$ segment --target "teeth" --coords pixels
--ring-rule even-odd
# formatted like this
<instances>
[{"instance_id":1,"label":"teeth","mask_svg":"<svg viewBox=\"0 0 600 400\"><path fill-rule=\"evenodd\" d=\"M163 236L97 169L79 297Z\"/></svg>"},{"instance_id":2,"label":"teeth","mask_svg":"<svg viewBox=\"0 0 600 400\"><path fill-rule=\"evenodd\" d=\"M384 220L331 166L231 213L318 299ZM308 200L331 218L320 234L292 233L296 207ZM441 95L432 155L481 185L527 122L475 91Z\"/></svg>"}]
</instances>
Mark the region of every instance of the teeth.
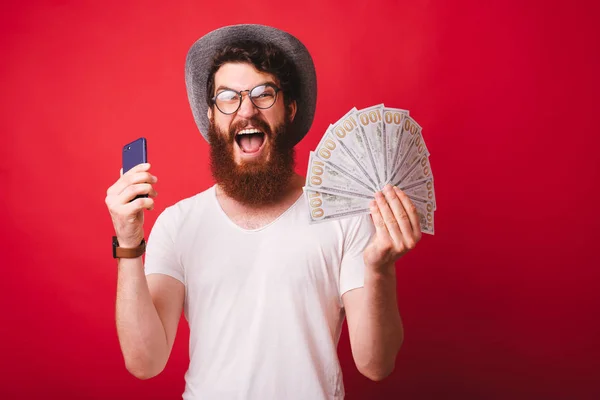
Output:
<instances>
[{"instance_id":1,"label":"teeth","mask_svg":"<svg viewBox=\"0 0 600 400\"><path fill-rule=\"evenodd\" d=\"M238 132L238 135L252 134L256 134L261 132L257 129L245 129Z\"/></svg>"}]
</instances>

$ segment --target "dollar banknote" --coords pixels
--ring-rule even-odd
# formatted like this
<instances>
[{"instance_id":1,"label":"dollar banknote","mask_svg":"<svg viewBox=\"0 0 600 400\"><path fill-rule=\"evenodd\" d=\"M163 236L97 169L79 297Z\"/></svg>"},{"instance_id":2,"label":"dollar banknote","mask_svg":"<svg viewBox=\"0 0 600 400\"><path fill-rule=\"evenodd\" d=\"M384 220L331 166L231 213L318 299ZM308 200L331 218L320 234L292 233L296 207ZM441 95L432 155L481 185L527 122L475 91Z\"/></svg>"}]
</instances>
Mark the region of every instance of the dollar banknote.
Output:
<instances>
[{"instance_id":1,"label":"dollar banknote","mask_svg":"<svg viewBox=\"0 0 600 400\"><path fill-rule=\"evenodd\" d=\"M421 199L415 198L411 198L411 200L415 206L419 220L420 224L421 232L433 235L434 233L434 206L432 202Z\"/></svg>"},{"instance_id":2,"label":"dollar banknote","mask_svg":"<svg viewBox=\"0 0 600 400\"><path fill-rule=\"evenodd\" d=\"M434 205L434 211L436 208L436 204L434 187L434 183L432 178L427 178L419 180L409 183L404 183L398 188L403 191L407 195L412 198L413 197L428 201L431 201Z\"/></svg>"},{"instance_id":3,"label":"dollar banknote","mask_svg":"<svg viewBox=\"0 0 600 400\"><path fill-rule=\"evenodd\" d=\"M394 165L395 161L398 156L397 153L402 151L403 125L404 119L410 114L407 110L385 107L383 109L383 127L386 145L386 167L387 173L386 182L389 182L392 177L393 170L395 172Z\"/></svg>"},{"instance_id":4,"label":"dollar banknote","mask_svg":"<svg viewBox=\"0 0 600 400\"><path fill-rule=\"evenodd\" d=\"M375 173L380 190L387 180L387 159L386 155L387 139L384 135L383 126L383 112L384 106L382 104L355 111L356 115L362 135L364 136L372 153L375 167Z\"/></svg>"},{"instance_id":5,"label":"dollar banknote","mask_svg":"<svg viewBox=\"0 0 600 400\"><path fill-rule=\"evenodd\" d=\"M364 198L369 199L373 198L374 192L368 186L358 179L344 171L328 161L324 161L317 157L314 152L310 152L309 159L309 166L305 186L307 188L318 192Z\"/></svg>"},{"instance_id":6,"label":"dollar banknote","mask_svg":"<svg viewBox=\"0 0 600 400\"><path fill-rule=\"evenodd\" d=\"M343 146L341 146L334 136L330 127L322 138L315 151L317 157L324 161L328 161L329 162L348 175L350 175L364 183L374 191L377 190L375 183L370 179L367 172L357 163Z\"/></svg>"},{"instance_id":7,"label":"dollar banknote","mask_svg":"<svg viewBox=\"0 0 600 400\"><path fill-rule=\"evenodd\" d=\"M369 206L371 199L366 199L354 197L348 197L314 191L305 188L304 192L306 196L309 207L311 223L329 221L370 213Z\"/></svg>"},{"instance_id":8,"label":"dollar banknote","mask_svg":"<svg viewBox=\"0 0 600 400\"><path fill-rule=\"evenodd\" d=\"M399 176L392 183L393 185L399 187L415 181L431 177L432 176L431 171L429 160L427 156L422 156L421 158L416 160L412 165L407 168L403 175Z\"/></svg>"},{"instance_id":9,"label":"dollar banknote","mask_svg":"<svg viewBox=\"0 0 600 400\"><path fill-rule=\"evenodd\" d=\"M422 231L430 234L434 234L434 212L437 208L434 186L434 181L429 160L430 154L422 134L422 128L409 114L408 110L388 107L380 104L360 110L353 108L335 123L329 126L314 152L310 153L306 180L304 190L308 202L311 223L324 222L369 213L369 204L374 198L375 192L382 190L387 183L396 186L407 195L416 208Z\"/></svg>"},{"instance_id":10,"label":"dollar banknote","mask_svg":"<svg viewBox=\"0 0 600 400\"><path fill-rule=\"evenodd\" d=\"M380 189L382 183L377 175L374 157L364 133L359 127L355 107L330 127L330 131L338 142L351 157L354 162L359 166L364 175L366 175L373 187Z\"/></svg>"},{"instance_id":11,"label":"dollar banknote","mask_svg":"<svg viewBox=\"0 0 600 400\"><path fill-rule=\"evenodd\" d=\"M401 174L403 174L409 166L413 165L414 162L423 155L429 156L429 152L421 135L421 127L408 116L405 120L403 130L408 134L406 136L409 141L405 150L402 151L402 157L398 159L394 167L395 171Z\"/></svg>"},{"instance_id":12,"label":"dollar banknote","mask_svg":"<svg viewBox=\"0 0 600 400\"><path fill-rule=\"evenodd\" d=\"M371 200L367 199L347 197L338 195L318 192L308 189L304 190L309 206L311 223L315 223L335 220L370 213L369 207ZM434 207L432 202L417 198L410 198L415 206L421 230L421 232L434 235Z\"/></svg>"},{"instance_id":13,"label":"dollar banknote","mask_svg":"<svg viewBox=\"0 0 600 400\"><path fill-rule=\"evenodd\" d=\"M396 153L396 158L394 162L393 170L390 181L394 179L394 176L398 175L402 176L406 170L408 168L413 165L414 161L422 155L424 154L429 156L429 152L421 135L421 128L410 116L406 116L403 120L401 138L399 143L400 149Z\"/></svg>"}]
</instances>

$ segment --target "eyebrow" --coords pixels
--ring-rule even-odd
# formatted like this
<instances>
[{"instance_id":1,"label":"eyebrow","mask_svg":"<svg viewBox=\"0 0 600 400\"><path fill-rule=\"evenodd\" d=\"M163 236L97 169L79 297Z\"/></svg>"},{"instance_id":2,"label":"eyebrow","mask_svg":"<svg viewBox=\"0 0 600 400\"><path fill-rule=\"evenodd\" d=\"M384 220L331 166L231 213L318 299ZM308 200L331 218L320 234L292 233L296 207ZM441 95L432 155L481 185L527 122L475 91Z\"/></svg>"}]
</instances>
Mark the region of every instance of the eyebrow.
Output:
<instances>
[{"instance_id":1,"label":"eyebrow","mask_svg":"<svg viewBox=\"0 0 600 400\"><path fill-rule=\"evenodd\" d=\"M220 91L227 90L231 90L237 92L239 91L223 85L221 85L214 91L217 93ZM252 88L250 90L254 88L255 87L263 85L270 84L276 87L278 87L274 82L270 81L266 81L262 83L260 83Z\"/></svg>"}]
</instances>

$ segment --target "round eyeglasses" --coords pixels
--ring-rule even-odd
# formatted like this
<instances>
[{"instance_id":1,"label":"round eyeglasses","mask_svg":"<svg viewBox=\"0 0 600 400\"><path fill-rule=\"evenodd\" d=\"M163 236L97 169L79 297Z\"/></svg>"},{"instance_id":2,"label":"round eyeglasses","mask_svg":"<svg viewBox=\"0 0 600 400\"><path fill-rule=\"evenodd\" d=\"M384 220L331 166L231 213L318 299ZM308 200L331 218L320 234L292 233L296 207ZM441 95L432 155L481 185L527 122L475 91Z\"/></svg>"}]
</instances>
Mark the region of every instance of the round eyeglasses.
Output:
<instances>
[{"instance_id":1,"label":"round eyeglasses","mask_svg":"<svg viewBox=\"0 0 600 400\"><path fill-rule=\"evenodd\" d=\"M212 100L221 113L228 115L237 112L241 106L243 98L242 93L247 92L251 102L255 106L260 109L267 109L273 106L277 99L277 95L281 90L281 89L269 83L266 84L259 85L250 90L236 91L228 89L222 91L212 98Z\"/></svg>"}]
</instances>

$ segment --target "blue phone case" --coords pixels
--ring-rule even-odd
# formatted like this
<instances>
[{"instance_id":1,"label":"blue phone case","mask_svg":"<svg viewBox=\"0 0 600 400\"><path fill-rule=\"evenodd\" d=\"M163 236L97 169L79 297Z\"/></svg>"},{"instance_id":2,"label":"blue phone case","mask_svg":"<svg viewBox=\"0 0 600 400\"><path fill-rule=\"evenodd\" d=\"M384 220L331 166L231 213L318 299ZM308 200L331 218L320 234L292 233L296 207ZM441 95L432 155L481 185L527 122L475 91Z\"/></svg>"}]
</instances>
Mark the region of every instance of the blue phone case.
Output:
<instances>
[{"instance_id":1,"label":"blue phone case","mask_svg":"<svg viewBox=\"0 0 600 400\"><path fill-rule=\"evenodd\" d=\"M147 143L145 138L142 137L124 146L122 152L122 161L123 175L132 168L139 164L147 162ZM140 195L135 197L132 201L138 198L144 197L148 197L148 195Z\"/></svg>"},{"instance_id":2,"label":"blue phone case","mask_svg":"<svg viewBox=\"0 0 600 400\"><path fill-rule=\"evenodd\" d=\"M122 156L122 161L123 175L132 168L139 164L147 162L147 144L146 139L142 137L132 142L127 144L123 147Z\"/></svg>"}]
</instances>

